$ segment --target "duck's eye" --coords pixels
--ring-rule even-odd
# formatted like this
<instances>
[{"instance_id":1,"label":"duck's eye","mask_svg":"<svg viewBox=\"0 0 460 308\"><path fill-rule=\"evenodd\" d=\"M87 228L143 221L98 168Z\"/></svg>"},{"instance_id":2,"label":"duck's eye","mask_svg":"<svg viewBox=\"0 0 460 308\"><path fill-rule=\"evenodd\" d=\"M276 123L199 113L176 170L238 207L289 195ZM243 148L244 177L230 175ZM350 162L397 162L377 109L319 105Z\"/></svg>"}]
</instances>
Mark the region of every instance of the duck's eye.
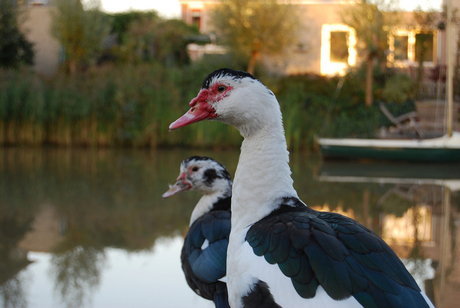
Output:
<instances>
[{"instance_id":1,"label":"duck's eye","mask_svg":"<svg viewBox=\"0 0 460 308\"><path fill-rule=\"evenodd\" d=\"M192 168L192 171L195 171L193 172L198 171L199 168L196 166Z\"/></svg>"},{"instance_id":2,"label":"duck's eye","mask_svg":"<svg viewBox=\"0 0 460 308\"><path fill-rule=\"evenodd\" d=\"M226 87L222 85L220 85L219 87L218 85L217 91L221 93L225 91L226 89Z\"/></svg>"}]
</instances>

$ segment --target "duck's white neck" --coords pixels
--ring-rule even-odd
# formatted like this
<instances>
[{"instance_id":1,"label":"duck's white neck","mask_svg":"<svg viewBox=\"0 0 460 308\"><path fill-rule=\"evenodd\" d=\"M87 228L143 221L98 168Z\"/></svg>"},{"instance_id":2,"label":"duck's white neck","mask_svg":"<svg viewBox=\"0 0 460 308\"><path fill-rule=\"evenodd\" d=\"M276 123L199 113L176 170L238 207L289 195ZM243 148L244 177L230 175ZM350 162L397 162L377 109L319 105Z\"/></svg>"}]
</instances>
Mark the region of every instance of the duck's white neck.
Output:
<instances>
[{"instance_id":1,"label":"duck's white neck","mask_svg":"<svg viewBox=\"0 0 460 308\"><path fill-rule=\"evenodd\" d=\"M191 226L198 218L207 213L211 210L214 203L218 201L218 199L222 197L222 193L212 193L214 194L209 194L203 195L200 199L192 212L189 226Z\"/></svg>"},{"instance_id":2,"label":"duck's white neck","mask_svg":"<svg viewBox=\"0 0 460 308\"><path fill-rule=\"evenodd\" d=\"M267 125L262 129L257 130L257 132L246 136L242 144L240 157L234 180L232 203L232 229L238 225L243 228L261 219L273 211L278 205L274 200L285 197L298 196L293 187L293 182L289 165L289 153L287 149L284 132L280 116L279 121L275 121L271 125Z\"/></svg>"}]
</instances>

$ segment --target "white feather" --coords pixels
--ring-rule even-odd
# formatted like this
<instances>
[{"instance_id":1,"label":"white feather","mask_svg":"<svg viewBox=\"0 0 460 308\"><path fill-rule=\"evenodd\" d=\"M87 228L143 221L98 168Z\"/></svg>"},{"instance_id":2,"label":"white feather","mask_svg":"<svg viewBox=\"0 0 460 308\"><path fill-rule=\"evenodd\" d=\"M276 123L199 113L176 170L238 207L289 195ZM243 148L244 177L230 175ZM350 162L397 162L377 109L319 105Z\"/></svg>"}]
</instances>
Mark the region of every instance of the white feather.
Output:
<instances>
[{"instance_id":1,"label":"white feather","mask_svg":"<svg viewBox=\"0 0 460 308\"><path fill-rule=\"evenodd\" d=\"M208 246L209 248L209 240L207 239L206 238L201 247L201 250L203 250L207 248Z\"/></svg>"}]
</instances>

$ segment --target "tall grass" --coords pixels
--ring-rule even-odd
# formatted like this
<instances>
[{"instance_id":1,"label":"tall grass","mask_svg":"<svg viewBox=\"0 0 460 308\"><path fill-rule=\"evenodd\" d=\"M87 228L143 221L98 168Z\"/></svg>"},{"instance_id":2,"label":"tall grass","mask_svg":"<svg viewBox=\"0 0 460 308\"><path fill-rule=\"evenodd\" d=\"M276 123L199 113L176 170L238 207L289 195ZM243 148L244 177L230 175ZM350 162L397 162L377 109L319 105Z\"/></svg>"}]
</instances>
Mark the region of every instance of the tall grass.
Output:
<instances>
[{"instance_id":1,"label":"tall grass","mask_svg":"<svg viewBox=\"0 0 460 308\"><path fill-rule=\"evenodd\" d=\"M238 132L232 127L219 123L202 122L178 131L168 132L168 125L189 109L187 104L197 93L203 80L209 72L223 65L217 61L195 63L183 68L167 67L159 63L98 67L76 76L59 75L50 80L41 79L30 70L0 70L0 145L43 145L96 147L119 146L142 147L179 146L192 147L239 147L242 139ZM356 136L369 137L382 123L382 117L376 107L366 108L363 102L363 92L356 84L356 80L346 80L341 91L337 92L338 78L329 78L311 75L276 77L265 74L261 80L272 89L278 97L283 114L288 145L291 150L310 149L313 145L315 135L334 137ZM232 66L232 62L224 65Z\"/></svg>"},{"instance_id":2,"label":"tall grass","mask_svg":"<svg viewBox=\"0 0 460 308\"><path fill-rule=\"evenodd\" d=\"M175 68L167 68L159 64L145 64L141 66L104 67L74 77L58 76L46 82L28 70L0 72L0 145L37 145L48 144L62 146L112 146L116 145L142 147L171 146L175 145L188 146L210 146L214 145L235 146L240 142L239 133L223 125L210 128L209 124L198 124L180 132L168 132L168 125L185 112L189 101L199 91L202 77L190 78L186 71Z\"/></svg>"}]
</instances>

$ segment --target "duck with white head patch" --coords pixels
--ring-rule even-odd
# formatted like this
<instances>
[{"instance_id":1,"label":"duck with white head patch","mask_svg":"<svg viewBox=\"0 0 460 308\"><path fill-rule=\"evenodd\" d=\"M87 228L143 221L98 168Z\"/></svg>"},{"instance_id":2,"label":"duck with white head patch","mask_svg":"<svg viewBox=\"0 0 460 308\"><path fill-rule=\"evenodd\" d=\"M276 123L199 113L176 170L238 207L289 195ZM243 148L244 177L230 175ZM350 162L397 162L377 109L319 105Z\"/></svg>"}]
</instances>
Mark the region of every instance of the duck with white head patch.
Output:
<instances>
[{"instance_id":1,"label":"duck with white head patch","mask_svg":"<svg viewBox=\"0 0 460 308\"><path fill-rule=\"evenodd\" d=\"M226 261L231 221L231 215L230 208L232 185L230 174L223 165L208 157L198 156L193 156L186 159L181 163L180 172L175 184L171 186L167 192L163 194L163 198L167 198L183 191L196 190L203 194L193 211L191 216L189 229L185 238L181 254L182 268L189 287L196 293L202 297L214 301L216 308L225 308L229 307L226 283Z\"/></svg>"},{"instance_id":2,"label":"duck with white head patch","mask_svg":"<svg viewBox=\"0 0 460 308\"><path fill-rule=\"evenodd\" d=\"M258 80L248 73L227 69L220 69L211 73L204 81L200 93L190 103L191 109L183 116L170 125L170 131L205 119L216 120L229 124L237 128L244 138L234 180L232 196L232 226L227 256L227 283L230 304L232 308L269 307L316 307L320 308L333 307L434 307L421 290L395 253L377 234L351 219L339 214L312 210L300 200L293 186L289 164L289 158L279 104L273 93Z\"/></svg>"}]
</instances>

